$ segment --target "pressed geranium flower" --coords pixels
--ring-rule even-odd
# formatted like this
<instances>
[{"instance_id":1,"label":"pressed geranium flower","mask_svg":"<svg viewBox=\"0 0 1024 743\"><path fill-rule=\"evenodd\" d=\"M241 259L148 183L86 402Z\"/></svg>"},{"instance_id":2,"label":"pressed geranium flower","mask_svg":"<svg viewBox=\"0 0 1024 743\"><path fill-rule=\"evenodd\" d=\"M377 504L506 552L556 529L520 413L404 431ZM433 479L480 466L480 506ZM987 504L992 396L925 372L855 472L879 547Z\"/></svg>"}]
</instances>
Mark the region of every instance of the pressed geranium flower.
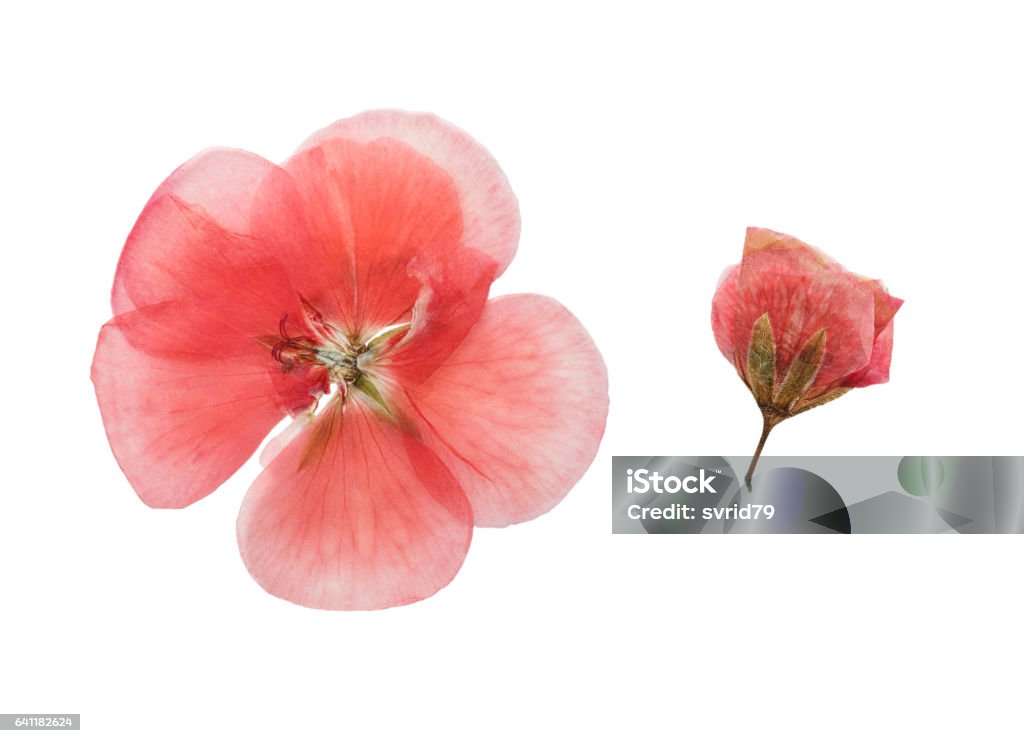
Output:
<instances>
[{"instance_id":1,"label":"pressed geranium flower","mask_svg":"<svg viewBox=\"0 0 1024 743\"><path fill-rule=\"evenodd\" d=\"M101 331L91 372L111 448L141 500L158 508L185 507L213 491L247 460L284 415L295 421L263 450L264 469L243 500L237 529L241 555L251 574L268 592L300 604L327 609L371 609L417 601L447 585L463 563L474 525L501 526L531 519L555 506L590 465L603 432L607 410L607 376L600 354L579 321L553 299L527 294L488 299L489 288L516 252L519 233L518 205L503 173L488 153L466 134L431 115L382 111L343 120L314 135L280 167L246 151L207 150L176 170L153 194L126 242L117 270L111 299L115 316Z\"/></svg>"},{"instance_id":2,"label":"pressed geranium flower","mask_svg":"<svg viewBox=\"0 0 1024 743\"><path fill-rule=\"evenodd\" d=\"M888 382L893 340L893 318L903 301L889 295L882 283L850 272L814 248L790 236L758 228L747 229L742 263L727 269L712 302L712 324L717 344L751 391L763 415L762 434L746 477L748 490L756 464L770 432L781 421L838 398L853 388Z\"/></svg>"}]
</instances>

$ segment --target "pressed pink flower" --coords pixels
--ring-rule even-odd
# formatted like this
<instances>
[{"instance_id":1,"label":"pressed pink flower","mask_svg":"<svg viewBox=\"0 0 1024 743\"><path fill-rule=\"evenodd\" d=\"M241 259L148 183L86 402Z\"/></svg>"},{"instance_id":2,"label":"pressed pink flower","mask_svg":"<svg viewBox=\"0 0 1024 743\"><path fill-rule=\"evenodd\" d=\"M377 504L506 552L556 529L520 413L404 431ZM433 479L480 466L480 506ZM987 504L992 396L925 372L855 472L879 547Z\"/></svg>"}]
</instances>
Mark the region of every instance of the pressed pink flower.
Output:
<instances>
[{"instance_id":1,"label":"pressed pink flower","mask_svg":"<svg viewBox=\"0 0 1024 743\"><path fill-rule=\"evenodd\" d=\"M748 228L742 262L726 270L712 303L712 325L718 346L751 391L762 412L764 424L761 438L745 480L748 488L760 453L772 428L785 419L835 399L853 388L888 382L893 340L893 318L903 301L889 295L882 283L850 272L814 248L790 236L759 228Z\"/></svg>"},{"instance_id":2,"label":"pressed pink flower","mask_svg":"<svg viewBox=\"0 0 1024 743\"><path fill-rule=\"evenodd\" d=\"M600 354L579 321L553 299L527 293L488 300L489 288L517 251L519 207L504 175L489 154L466 134L431 115L381 110L341 121L316 134L280 167L245 151L206 150L171 174L147 203L124 247L111 292L115 316L100 333L91 373L110 444L123 471L142 500L153 507L182 508L211 493L248 459L284 415L295 421L263 451L264 468L242 503L237 529L241 555L253 577L272 594L306 606L334 609L374 609L423 599L446 585L461 567L474 525L501 526L534 518L557 504L591 463L603 433L607 409L607 376Z\"/></svg>"}]
</instances>

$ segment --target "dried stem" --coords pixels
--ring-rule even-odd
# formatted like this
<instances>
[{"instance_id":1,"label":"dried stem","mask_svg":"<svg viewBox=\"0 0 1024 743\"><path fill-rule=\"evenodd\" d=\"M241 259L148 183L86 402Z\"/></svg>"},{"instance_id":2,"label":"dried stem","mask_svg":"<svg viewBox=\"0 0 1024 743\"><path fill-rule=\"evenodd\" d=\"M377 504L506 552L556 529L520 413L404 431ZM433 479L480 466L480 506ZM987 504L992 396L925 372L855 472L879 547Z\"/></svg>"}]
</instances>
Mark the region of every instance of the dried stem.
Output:
<instances>
[{"instance_id":1,"label":"dried stem","mask_svg":"<svg viewBox=\"0 0 1024 743\"><path fill-rule=\"evenodd\" d=\"M752 491L751 482L756 466L767 439L770 433L779 420L765 414L762 433L748 470L745 478L745 482L748 492Z\"/></svg>"}]
</instances>

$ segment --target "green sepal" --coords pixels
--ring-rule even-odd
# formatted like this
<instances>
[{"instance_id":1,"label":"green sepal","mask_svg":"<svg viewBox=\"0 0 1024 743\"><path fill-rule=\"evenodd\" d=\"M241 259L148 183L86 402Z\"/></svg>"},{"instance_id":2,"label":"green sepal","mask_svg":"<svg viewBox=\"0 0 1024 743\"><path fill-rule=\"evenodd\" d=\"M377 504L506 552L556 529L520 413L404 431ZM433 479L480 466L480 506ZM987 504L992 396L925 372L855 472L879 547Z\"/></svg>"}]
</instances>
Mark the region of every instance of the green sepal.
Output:
<instances>
[{"instance_id":1,"label":"green sepal","mask_svg":"<svg viewBox=\"0 0 1024 743\"><path fill-rule=\"evenodd\" d=\"M792 414L795 415L825 404L834 400L849 392L851 388L837 388L821 396L808 400L800 402L792 409Z\"/></svg>"},{"instance_id":2,"label":"green sepal","mask_svg":"<svg viewBox=\"0 0 1024 743\"><path fill-rule=\"evenodd\" d=\"M403 323L387 329L379 333L368 340L366 344L366 349L370 351L374 350L382 346L398 336L403 335L411 329L411 323Z\"/></svg>"},{"instance_id":3,"label":"green sepal","mask_svg":"<svg viewBox=\"0 0 1024 743\"><path fill-rule=\"evenodd\" d=\"M776 348L772 329L769 314L765 313L754 322L751 340L747 356L747 381L756 400L760 403L767 403L771 401L775 381L776 359Z\"/></svg>"},{"instance_id":4,"label":"green sepal","mask_svg":"<svg viewBox=\"0 0 1024 743\"><path fill-rule=\"evenodd\" d=\"M388 415L392 415L392 412L388 406L383 396L367 374L361 373L351 385L382 408Z\"/></svg>"},{"instance_id":5,"label":"green sepal","mask_svg":"<svg viewBox=\"0 0 1024 743\"><path fill-rule=\"evenodd\" d=\"M810 387L820 370L823 360L826 344L826 332L824 328L816 333L804 346L791 363L781 384L776 393L773 403L775 407L783 411L792 412L793 407Z\"/></svg>"}]
</instances>

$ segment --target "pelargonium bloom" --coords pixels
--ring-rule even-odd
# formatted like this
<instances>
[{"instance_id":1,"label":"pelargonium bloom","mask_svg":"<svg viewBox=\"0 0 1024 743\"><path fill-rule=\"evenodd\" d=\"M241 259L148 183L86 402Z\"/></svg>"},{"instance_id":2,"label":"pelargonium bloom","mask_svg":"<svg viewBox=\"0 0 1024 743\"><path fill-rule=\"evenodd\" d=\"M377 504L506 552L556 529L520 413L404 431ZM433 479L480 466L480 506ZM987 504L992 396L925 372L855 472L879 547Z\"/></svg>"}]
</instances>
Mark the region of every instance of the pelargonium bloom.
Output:
<instances>
[{"instance_id":1,"label":"pelargonium bloom","mask_svg":"<svg viewBox=\"0 0 1024 743\"><path fill-rule=\"evenodd\" d=\"M751 391L763 414L762 434L745 480L749 490L754 469L769 433L781 421L837 398L853 388L888 382L893 340L893 318L903 301L888 294L881 281L866 278L850 272L814 248L790 236L760 228L748 228L741 263L726 270L712 302L712 323L717 345Z\"/></svg>"},{"instance_id":2,"label":"pelargonium bloom","mask_svg":"<svg viewBox=\"0 0 1024 743\"><path fill-rule=\"evenodd\" d=\"M518 204L497 162L470 136L431 115L379 110L341 121L317 133L280 167L243 150L215 149L201 153L164 180L146 205L122 250L111 296L115 316L100 332L91 375L115 459L142 500L155 508L182 508L211 493L245 462L284 415L295 420L263 450L263 470L243 500L236 528L241 555L250 573L268 592L302 605L329 609L373 609L417 601L447 585L463 563L474 525L501 526L532 519L555 505L581 476L596 454L607 414L607 375L601 356L579 321L556 301L530 293L487 299L492 281L505 269L518 247Z\"/></svg>"}]
</instances>

